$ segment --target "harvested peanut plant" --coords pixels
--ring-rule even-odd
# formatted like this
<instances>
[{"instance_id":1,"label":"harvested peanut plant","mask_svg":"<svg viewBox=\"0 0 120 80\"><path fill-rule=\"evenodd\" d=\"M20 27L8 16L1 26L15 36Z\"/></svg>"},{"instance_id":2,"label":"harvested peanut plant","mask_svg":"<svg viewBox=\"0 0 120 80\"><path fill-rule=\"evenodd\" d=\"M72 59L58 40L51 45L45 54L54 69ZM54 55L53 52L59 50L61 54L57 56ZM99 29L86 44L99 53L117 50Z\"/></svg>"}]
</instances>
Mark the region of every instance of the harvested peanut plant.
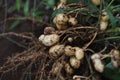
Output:
<instances>
[{"instance_id":1,"label":"harvested peanut plant","mask_svg":"<svg viewBox=\"0 0 120 80\"><path fill-rule=\"evenodd\" d=\"M96 9L92 8L88 5L87 0L80 1L79 3L75 3L67 4L67 0L60 0L59 4L53 12L51 20L52 21L51 26L46 26L44 29L43 33L39 37L34 40L35 41L35 45L26 51L25 51L14 56L9 58L8 59L0 69L0 73L6 74L11 71L15 70L21 66L25 65L25 69L21 78L21 80L24 80L25 78L28 74L27 74L31 68L31 75L33 79L31 80L83 80L81 79L88 80L98 80L97 78L98 74L101 79L101 74L104 73L107 64L110 62L114 69L119 69L120 67L120 26L116 25L115 29L110 28L115 26L111 25L113 24L110 20L114 17L117 22L116 14L117 10L116 8L110 9L105 6L105 0L91 0L91 5L95 7ZM113 15L111 19L111 14L115 15L114 16Z\"/></svg>"}]
</instances>

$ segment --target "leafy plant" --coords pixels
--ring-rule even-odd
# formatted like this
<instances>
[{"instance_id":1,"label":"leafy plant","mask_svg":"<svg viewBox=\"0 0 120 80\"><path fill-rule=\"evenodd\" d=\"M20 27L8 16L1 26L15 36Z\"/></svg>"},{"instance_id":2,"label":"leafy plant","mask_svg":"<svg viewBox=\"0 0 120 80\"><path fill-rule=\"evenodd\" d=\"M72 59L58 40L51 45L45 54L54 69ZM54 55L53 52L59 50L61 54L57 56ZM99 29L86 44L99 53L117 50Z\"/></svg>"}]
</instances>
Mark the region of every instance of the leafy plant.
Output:
<instances>
[{"instance_id":1,"label":"leafy plant","mask_svg":"<svg viewBox=\"0 0 120 80\"><path fill-rule=\"evenodd\" d=\"M19 13L21 6L21 0L16 0L16 7Z\"/></svg>"},{"instance_id":2,"label":"leafy plant","mask_svg":"<svg viewBox=\"0 0 120 80\"><path fill-rule=\"evenodd\" d=\"M103 74L103 76L104 76L109 79L114 80L120 80L120 67L119 69L115 69L112 65L111 63L108 63L106 66L105 70Z\"/></svg>"},{"instance_id":3,"label":"leafy plant","mask_svg":"<svg viewBox=\"0 0 120 80\"><path fill-rule=\"evenodd\" d=\"M53 8L55 4L55 0L42 0L41 3L42 4L48 7Z\"/></svg>"},{"instance_id":4,"label":"leafy plant","mask_svg":"<svg viewBox=\"0 0 120 80\"><path fill-rule=\"evenodd\" d=\"M29 10L29 0L26 0L25 4L24 5L24 15L27 16L28 16Z\"/></svg>"},{"instance_id":5,"label":"leafy plant","mask_svg":"<svg viewBox=\"0 0 120 80\"><path fill-rule=\"evenodd\" d=\"M83 0L67 0L67 4L73 3L77 3Z\"/></svg>"},{"instance_id":6,"label":"leafy plant","mask_svg":"<svg viewBox=\"0 0 120 80\"><path fill-rule=\"evenodd\" d=\"M110 23L111 21L112 28L116 28L117 27L116 23L116 19L110 11L108 11L108 14L110 18Z\"/></svg>"},{"instance_id":7,"label":"leafy plant","mask_svg":"<svg viewBox=\"0 0 120 80\"><path fill-rule=\"evenodd\" d=\"M14 21L9 29L10 29L10 30L14 28L20 24L20 20L15 20L17 21Z\"/></svg>"}]
</instances>

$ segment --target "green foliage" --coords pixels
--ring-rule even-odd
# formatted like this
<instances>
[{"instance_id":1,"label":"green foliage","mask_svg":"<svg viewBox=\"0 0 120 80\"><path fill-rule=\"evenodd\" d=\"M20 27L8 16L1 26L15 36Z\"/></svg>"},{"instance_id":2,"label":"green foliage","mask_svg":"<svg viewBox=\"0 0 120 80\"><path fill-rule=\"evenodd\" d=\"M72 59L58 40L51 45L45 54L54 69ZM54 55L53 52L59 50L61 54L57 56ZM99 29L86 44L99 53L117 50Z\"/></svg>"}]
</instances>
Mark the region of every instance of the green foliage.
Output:
<instances>
[{"instance_id":1,"label":"green foliage","mask_svg":"<svg viewBox=\"0 0 120 80\"><path fill-rule=\"evenodd\" d=\"M42 4L51 8L53 8L55 4L55 0L42 0L41 3Z\"/></svg>"},{"instance_id":2,"label":"green foliage","mask_svg":"<svg viewBox=\"0 0 120 80\"><path fill-rule=\"evenodd\" d=\"M26 0L25 4L24 5L24 15L27 16L28 16L29 10L29 0Z\"/></svg>"},{"instance_id":3,"label":"green foliage","mask_svg":"<svg viewBox=\"0 0 120 80\"><path fill-rule=\"evenodd\" d=\"M67 0L67 4L73 3L77 3L83 0Z\"/></svg>"},{"instance_id":4,"label":"green foliage","mask_svg":"<svg viewBox=\"0 0 120 80\"><path fill-rule=\"evenodd\" d=\"M15 8L11 8L15 10L14 11L17 10L18 12L18 16L20 12L21 15L21 12L23 16L21 17L27 17L31 15L36 19L41 19L41 18L46 12L43 10L38 10L39 6L43 4L40 4L42 3L46 5L45 6L53 8L55 3L55 0L51 0L47 1L49 0L44 0L40 1L40 3L38 3L37 4L37 0L33 0L33 7L31 7L30 2L30 0L25 0L25 2L23 2L20 0L16 0L15 4L13 5L15 6L11 6ZM9 29L13 29L18 26L18 23L19 25L21 21L17 20L16 21L15 20ZM11 9L8 10L12 12L13 10L9 10Z\"/></svg>"},{"instance_id":5,"label":"green foliage","mask_svg":"<svg viewBox=\"0 0 120 80\"><path fill-rule=\"evenodd\" d=\"M109 9L112 4L114 1L115 0L113 0L107 5L107 9Z\"/></svg>"},{"instance_id":6,"label":"green foliage","mask_svg":"<svg viewBox=\"0 0 120 80\"><path fill-rule=\"evenodd\" d=\"M10 30L14 28L20 24L20 22L21 21L17 20L15 21L14 21L9 29L10 29Z\"/></svg>"},{"instance_id":7,"label":"green foliage","mask_svg":"<svg viewBox=\"0 0 120 80\"><path fill-rule=\"evenodd\" d=\"M108 14L110 18L110 22L112 26L112 28L116 28L117 27L116 23L116 19L111 11L111 7L113 2L115 1L113 0L107 5L106 9L108 10Z\"/></svg>"},{"instance_id":8,"label":"green foliage","mask_svg":"<svg viewBox=\"0 0 120 80\"><path fill-rule=\"evenodd\" d=\"M118 69L113 68L112 64L110 63L109 62L106 66L104 73L102 75L109 79L114 80L120 80L120 68Z\"/></svg>"},{"instance_id":9,"label":"green foliage","mask_svg":"<svg viewBox=\"0 0 120 80\"><path fill-rule=\"evenodd\" d=\"M58 14L67 12L63 9L59 9L55 10L52 14L51 19L52 19Z\"/></svg>"},{"instance_id":10,"label":"green foliage","mask_svg":"<svg viewBox=\"0 0 120 80\"><path fill-rule=\"evenodd\" d=\"M112 26L112 28L116 28L117 27L116 24L116 19L113 15L112 12L108 11L108 14L110 18L110 22Z\"/></svg>"},{"instance_id":11,"label":"green foliage","mask_svg":"<svg viewBox=\"0 0 120 80\"><path fill-rule=\"evenodd\" d=\"M21 6L21 0L16 0L16 8L18 11L19 13Z\"/></svg>"},{"instance_id":12,"label":"green foliage","mask_svg":"<svg viewBox=\"0 0 120 80\"><path fill-rule=\"evenodd\" d=\"M42 15L43 15L47 12L43 11L35 11L34 13L33 11L33 15L36 19L40 19Z\"/></svg>"},{"instance_id":13,"label":"green foliage","mask_svg":"<svg viewBox=\"0 0 120 80\"><path fill-rule=\"evenodd\" d=\"M99 10L99 8L92 4L91 1L92 0L86 0L86 2L89 8L96 10Z\"/></svg>"},{"instance_id":14,"label":"green foliage","mask_svg":"<svg viewBox=\"0 0 120 80\"><path fill-rule=\"evenodd\" d=\"M120 5L114 5L116 6L110 5L112 6L107 7L108 11L108 15L110 16L110 22L112 26L113 29L117 27L117 23L119 23L120 25L120 18L116 18L114 15L114 13L119 13L120 11Z\"/></svg>"},{"instance_id":15,"label":"green foliage","mask_svg":"<svg viewBox=\"0 0 120 80\"><path fill-rule=\"evenodd\" d=\"M114 5L116 6L112 6L109 8L113 11L118 11L119 13L120 9L120 5Z\"/></svg>"}]
</instances>

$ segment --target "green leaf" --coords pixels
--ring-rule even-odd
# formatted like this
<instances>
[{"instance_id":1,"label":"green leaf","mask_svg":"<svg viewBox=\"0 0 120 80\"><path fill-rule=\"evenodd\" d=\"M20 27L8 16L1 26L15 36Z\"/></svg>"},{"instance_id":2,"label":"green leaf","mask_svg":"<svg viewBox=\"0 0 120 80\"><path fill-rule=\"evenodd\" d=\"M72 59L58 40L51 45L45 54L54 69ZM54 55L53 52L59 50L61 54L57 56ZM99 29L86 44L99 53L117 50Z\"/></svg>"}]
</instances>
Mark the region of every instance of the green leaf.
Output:
<instances>
[{"instance_id":1,"label":"green leaf","mask_svg":"<svg viewBox=\"0 0 120 80\"><path fill-rule=\"evenodd\" d=\"M21 0L16 0L16 7L19 13L21 6Z\"/></svg>"},{"instance_id":2,"label":"green leaf","mask_svg":"<svg viewBox=\"0 0 120 80\"><path fill-rule=\"evenodd\" d=\"M110 18L110 22L112 26L112 28L116 28L117 27L116 24L116 20L112 13L109 11L108 10L108 14Z\"/></svg>"},{"instance_id":3,"label":"green leaf","mask_svg":"<svg viewBox=\"0 0 120 80\"><path fill-rule=\"evenodd\" d=\"M41 4L45 5L51 8L53 8L55 4L55 0L45 0L41 1Z\"/></svg>"},{"instance_id":4,"label":"green leaf","mask_svg":"<svg viewBox=\"0 0 120 80\"><path fill-rule=\"evenodd\" d=\"M55 3L55 0L49 0L47 1L50 7L54 7Z\"/></svg>"},{"instance_id":5,"label":"green leaf","mask_svg":"<svg viewBox=\"0 0 120 80\"><path fill-rule=\"evenodd\" d=\"M114 1L115 0L111 0L111 2L107 5L106 9L109 11L107 11L110 18L110 22L112 26L112 28L116 28L117 26L116 22L117 22L114 16L113 17L113 13L109 10L112 9L112 4Z\"/></svg>"},{"instance_id":6,"label":"green leaf","mask_svg":"<svg viewBox=\"0 0 120 80\"><path fill-rule=\"evenodd\" d=\"M114 5L116 6L111 6L111 10L115 10L120 11L120 5Z\"/></svg>"},{"instance_id":7,"label":"green leaf","mask_svg":"<svg viewBox=\"0 0 120 80\"><path fill-rule=\"evenodd\" d=\"M91 3L91 0L86 0L88 7L93 10L99 10L96 6Z\"/></svg>"},{"instance_id":8,"label":"green leaf","mask_svg":"<svg viewBox=\"0 0 120 80\"><path fill-rule=\"evenodd\" d=\"M28 16L29 10L29 0L26 0L25 4L24 5L24 15L27 16Z\"/></svg>"},{"instance_id":9,"label":"green leaf","mask_svg":"<svg viewBox=\"0 0 120 80\"><path fill-rule=\"evenodd\" d=\"M115 0L111 0L111 2L107 5L107 9L109 9L114 1Z\"/></svg>"},{"instance_id":10,"label":"green leaf","mask_svg":"<svg viewBox=\"0 0 120 80\"><path fill-rule=\"evenodd\" d=\"M107 78L113 80L120 80L120 67L119 69L115 69L112 65L112 63L108 63L106 66L105 70L102 75Z\"/></svg>"},{"instance_id":11,"label":"green leaf","mask_svg":"<svg viewBox=\"0 0 120 80\"><path fill-rule=\"evenodd\" d=\"M18 20L14 21L14 22L9 29L11 30L12 29L16 27L21 23L19 22L21 21Z\"/></svg>"},{"instance_id":12,"label":"green leaf","mask_svg":"<svg viewBox=\"0 0 120 80\"><path fill-rule=\"evenodd\" d=\"M59 9L55 10L52 14L51 19L52 19L58 14L67 12L63 9Z\"/></svg>"},{"instance_id":13,"label":"green leaf","mask_svg":"<svg viewBox=\"0 0 120 80\"><path fill-rule=\"evenodd\" d=\"M77 3L83 0L67 0L67 4L73 3Z\"/></svg>"},{"instance_id":14,"label":"green leaf","mask_svg":"<svg viewBox=\"0 0 120 80\"><path fill-rule=\"evenodd\" d=\"M32 10L33 14L37 9L36 6L37 8L37 2L38 1L34 0L34 5Z\"/></svg>"},{"instance_id":15,"label":"green leaf","mask_svg":"<svg viewBox=\"0 0 120 80\"><path fill-rule=\"evenodd\" d=\"M46 12L44 11L35 11L34 13L33 11L33 16L38 19L42 17Z\"/></svg>"}]
</instances>

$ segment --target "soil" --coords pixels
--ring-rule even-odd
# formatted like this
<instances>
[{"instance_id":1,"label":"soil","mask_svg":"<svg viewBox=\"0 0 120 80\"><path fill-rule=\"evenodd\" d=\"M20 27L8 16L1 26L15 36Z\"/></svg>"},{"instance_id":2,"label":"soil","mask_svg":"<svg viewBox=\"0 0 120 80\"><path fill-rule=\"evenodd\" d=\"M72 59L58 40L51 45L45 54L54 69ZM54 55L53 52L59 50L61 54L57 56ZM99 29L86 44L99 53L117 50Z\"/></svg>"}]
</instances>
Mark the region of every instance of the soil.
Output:
<instances>
[{"instance_id":1,"label":"soil","mask_svg":"<svg viewBox=\"0 0 120 80\"><path fill-rule=\"evenodd\" d=\"M21 20L21 23L16 27L12 29L9 29L11 24L16 20L7 20L5 24L4 22L5 18L5 13L4 0L1 0L0 3L0 33L2 34L7 33L7 35L3 36L0 37L0 66L2 66L9 56L10 57L11 57L17 54L19 54L24 51L28 50L32 45L33 47L33 43L30 42L33 42L27 39L21 38L21 37L9 34L11 32L18 34L21 33L30 33L34 35L34 37L38 38L41 33L42 35L44 28L44 27L48 26L47 25L32 21L33 20ZM17 72L12 71L11 73L11 71L3 76L2 76L1 80L19 80L22 75L22 73L24 70L25 69L21 69L22 67L20 69L20 71L18 68ZM47 10L49 13L44 14L42 17L44 23L48 23L50 19L49 16L50 15L52 11L51 10ZM7 12L7 18L5 19L13 17L16 15L18 15L18 12L14 11L14 8L13 10L9 10L8 14ZM14 0L9 1L11 2L8 1L8 6L12 7L13 6L10 6L14 4ZM39 10L46 10L45 7L42 6L41 5ZM33 5L32 3L31 6ZM19 15L21 15L20 13Z\"/></svg>"}]
</instances>

